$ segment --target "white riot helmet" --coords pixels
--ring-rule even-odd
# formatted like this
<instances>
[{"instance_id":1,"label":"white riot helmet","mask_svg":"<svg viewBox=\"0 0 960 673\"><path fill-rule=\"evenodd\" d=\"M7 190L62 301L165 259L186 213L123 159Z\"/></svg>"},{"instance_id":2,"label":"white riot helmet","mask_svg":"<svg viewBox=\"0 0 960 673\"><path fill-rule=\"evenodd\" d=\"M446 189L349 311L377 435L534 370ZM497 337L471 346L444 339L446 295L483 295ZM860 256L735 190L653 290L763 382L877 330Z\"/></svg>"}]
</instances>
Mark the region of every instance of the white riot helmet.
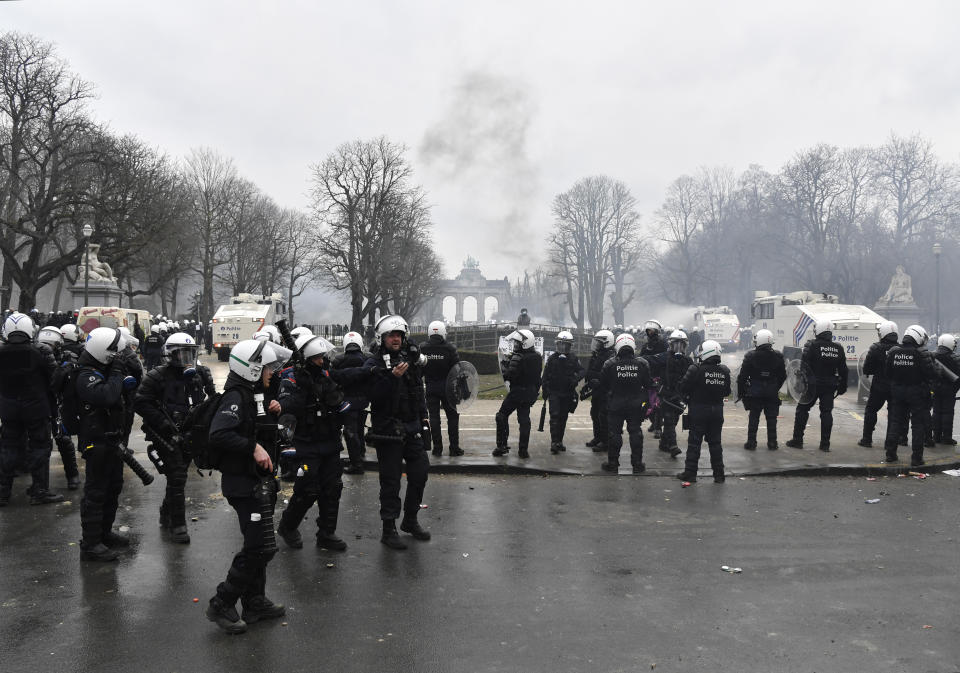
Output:
<instances>
[{"instance_id":1,"label":"white riot helmet","mask_svg":"<svg viewBox=\"0 0 960 673\"><path fill-rule=\"evenodd\" d=\"M400 315L387 315L380 318L375 327L375 332L378 339L382 342L382 338L395 331L402 332L404 340L409 332L409 328L407 322Z\"/></svg>"},{"instance_id":2,"label":"white riot helmet","mask_svg":"<svg viewBox=\"0 0 960 673\"><path fill-rule=\"evenodd\" d=\"M265 367L275 370L280 364L272 347L266 340L255 340L251 339L239 342L231 350L229 358L229 370L248 382L260 382Z\"/></svg>"},{"instance_id":3,"label":"white riot helmet","mask_svg":"<svg viewBox=\"0 0 960 673\"><path fill-rule=\"evenodd\" d=\"M362 351L364 345L363 338L358 332L351 331L344 335L343 342L344 351L347 352Z\"/></svg>"},{"instance_id":4,"label":"white riot helmet","mask_svg":"<svg viewBox=\"0 0 960 673\"><path fill-rule=\"evenodd\" d=\"M593 338L592 351L596 352L601 349L607 348L605 349L613 348L615 344L615 337L612 331L603 329L596 332Z\"/></svg>"},{"instance_id":5,"label":"white riot helmet","mask_svg":"<svg viewBox=\"0 0 960 673\"><path fill-rule=\"evenodd\" d=\"M941 334L938 339L938 347L946 348L948 351L953 352L956 350L957 344L957 340L955 336L951 334Z\"/></svg>"},{"instance_id":6,"label":"white riot helmet","mask_svg":"<svg viewBox=\"0 0 960 673\"><path fill-rule=\"evenodd\" d=\"M556 349L558 353L565 354L570 354L572 350L574 339L572 333L564 329L563 331L559 332L556 338Z\"/></svg>"},{"instance_id":7,"label":"white riot helmet","mask_svg":"<svg viewBox=\"0 0 960 673\"><path fill-rule=\"evenodd\" d=\"M531 330L521 329L513 332L507 336L507 339L514 342L514 351L517 352L520 350L528 350L534 348L535 344L535 337Z\"/></svg>"},{"instance_id":8,"label":"white riot helmet","mask_svg":"<svg viewBox=\"0 0 960 673\"><path fill-rule=\"evenodd\" d=\"M668 338L669 348L672 353L682 354L686 352L688 342L688 338L686 333L679 329L673 331Z\"/></svg>"},{"instance_id":9,"label":"white riot helmet","mask_svg":"<svg viewBox=\"0 0 960 673\"><path fill-rule=\"evenodd\" d=\"M159 324L155 324L150 327L150 333L153 334L159 334L160 330L161 329Z\"/></svg>"},{"instance_id":10,"label":"white riot helmet","mask_svg":"<svg viewBox=\"0 0 960 673\"><path fill-rule=\"evenodd\" d=\"M898 327L896 323L892 321L882 321L877 326L878 335L881 340L888 336L892 335L896 336L898 333Z\"/></svg>"},{"instance_id":11,"label":"white riot helmet","mask_svg":"<svg viewBox=\"0 0 960 673\"><path fill-rule=\"evenodd\" d=\"M181 326L179 321L174 321L173 324L173 328L177 330L178 330L182 327Z\"/></svg>"},{"instance_id":12,"label":"white riot helmet","mask_svg":"<svg viewBox=\"0 0 960 673\"><path fill-rule=\"evenodd\" d=\"M304 326L299 326L293 328L290 333L295 342L299 337L305 335L312 335L312 331L308 328Z\"/></svg>"},{"instance_id":13,"label":"white riot helmet","mask_svg":"<svg viewBox=\"0 0 960 673\"><path fill-rule=\"evenodd\" d=\"M85 351L101 364L109 364L126 345L124 338L119 329L104 327L97 327L90 332L85 343Z\"/></svg>"},{"instance_id":14,"label":"white riot helmet","mask_svg":"<svg viewBox=\"0 0 960 673\"><path fill-rule=\"evenodd\" d=\"M772 345L775 341L771 330L765 329L761 329L756 332L753 337L754 346L758 347L764 345Z\"/></svg>"},{"instance_id":15,"label":"white riot helmet","mask_svg":"<svg viewBox=\"0 0 960 673\"><path fill-rule=\"evenodd\" d=\"M831 320L824 318L820 318L815 321L814 328L814 335L818 337L825 333L832 333L833 328L833 324Z\"/></svg>"},{"instance_id":16,"label":"white riot helmet","mask_svg":"<svg viewBox=\"0 0 960 673\"><path fill-rule=\"evenodd\" d=\"M905 341L908 337L918 346L923 346L927 343L928 337L926 330L922 326L916 325L910 325L904 332L903 338Z\"/></svg>"},{"instance_id":17,"label":"white riot helmet","mask_svg":"<svg viewBox=\"0 0 960 673\"><path fill-rule=\"evenodd\" d=\"M14 312L7 317L3 324L2 333L4 340L10 343L26 343L33 340L35 331L33 320L28 315L17 312Z\"/></svg>"},{"instance_id":18,"label":"white riot helmet","mask_svg":"<svg viewBox=\"0 0 960 673\"><path fill-rule=\"evenodd\" d=\"M634 337L628 333L622 333L616 338L614 346L616 352L618 356L624 348L630 348L632 352L636 352L636 343Z\"/></svg>"},{"instance_id":19,"label":"white riot helmet","mask_svg":"<svg viewBox=\"0 0 960 673\"><path fill-rule=\"evenodd\" d=\"M323 337L312 335L301 335L295 342L298 350L301 352L305 360L309 361L314 357L321 355L327 359L334 350L333 344Z\"/></svg>"},{"instance_id":20,"label":"white riot helmet","mask_svg":"<svg viewBox=\"0 0 960 673\"><path fill-rule=\"evenodd\" d=\"M446 325L441 321L434 321L429 324L427 331L428 338L437 335L444 341L446 337Z\"/></svg>"},{"instance_id":21,"label":"white riot helmet","mask_svg":"<svg viewBox=\"0 0 960 673\"><path fill-rule=\"evenodd\" d=\"M259 339L266 338L270 343L277 344L282 344L282 337L278 328L274 325L267 324L262 326L253 336L254 339Z\"/></svg>"},{"instance_id":22,"label":"white riot helmet","mask_svg":"<svg viewBox=\"0 0 960 673\"><path fill-rule=\"evenodd\" d=\"M700 347L697 354L698 361L703 362L715 357L719 358L722 352L720 344L714 340L706 340Z\"/></svg>"},{"instance_id":23,"label":"white riot helmet","mask_svg":"<svg viewBox=\"0 0 960 673\"><path fill-rule=\"evenodd\" d=\"M164 356L169 364L176 367L191 367L195 366L198 352L198 347L195 340L186 333L177 333L170 336L163 345L162 351Z\"/></svg>"},{"instance_id":24,"label":"white riot helmet","mask_svg":"<svg viewBox=\"0 0 960 673\"><path fill-rule=\"evenodd\" d=\"M46 344L56 351L63 345L63 337L59 329L55 327L49 326L41 329L37 338L38 342Z\"/></svg>"},{"instance_id":25,"label":"white riot helmet","mask_svg":"<svg viewBox=\"0 0 960 673\"><path fill-rule=\"evenodd\" d=\"M644 331L648 337L659 338L663 330L663 325L656 318L648 321L644 324Z\"/></svg>"},{"instance_id":26,"label":"white riot helmet","mask_svg":"<svg viewBox=\"0 0 960 673\"><path fill-rule=\"evenodd\" d=\"M118 328L123 336L126 343L131 349L136 350L139 346L139 340L134 337L127 326L121 326Z\"/></svg>"},{"instance_id":27,"label":"white riot helmet","mask_svg":"<svg viewBox=\"0 0 960 673\"><path fill-rule=\"evenodd\" d=\"M65 341L75 343L79 342L81 336L79 328L74 324L69 323L61 326L60 331Z\"/></svg>"}]
</instances>

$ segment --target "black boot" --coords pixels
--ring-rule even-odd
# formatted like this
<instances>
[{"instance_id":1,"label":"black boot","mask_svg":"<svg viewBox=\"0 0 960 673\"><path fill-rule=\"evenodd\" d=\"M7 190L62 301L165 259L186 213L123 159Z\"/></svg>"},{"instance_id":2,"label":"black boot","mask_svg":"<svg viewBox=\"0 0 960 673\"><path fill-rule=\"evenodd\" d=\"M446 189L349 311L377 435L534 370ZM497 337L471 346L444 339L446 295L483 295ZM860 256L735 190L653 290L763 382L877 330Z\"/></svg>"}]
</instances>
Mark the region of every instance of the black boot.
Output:
<instances>
[{"instance_id":1,"label":"black boot","mask_svg":"<svg viewBox=\"0 0 960 673\"><path fill-rule=\"evenodd\" d=\"M521 447L518 451L518 457L522 459L529 459L530 455L526 447Z\"/></svg>"},{"instance_id":2,"label":"black boot","mask_svg":"<svg viewBox=\"0 0 960 673\"><path fill-rule=\"evenodd\" d=\"M111 549L101 542L94 545L85 545L81 542L81 560L107 562L114 561L118 558L118 554L115 550Z\"/></svg>"},{"instance_id":3,"label":"black boot","mask_svg":"<svg viewBox=\"0 0 960 673\"><path fill-rule=\"evenodd\" d=\"M407 549L407 545L400 539L394 520L383 520L383 530L381 538L381 543L392 549L399 550L403 550Z\"/></svg>"},{"instance_id":4,"label":"black boot","mask_svg":"<svg viewBox=\"0 0 960 673\"><path fill-rule=\"evenodd\" d=\"M401 523L400 528L401 531L411 534L416 540L427 541L431 539L430 531L424 530L417 520L415 516L405 515Z\"/></svg>"},{"instance_id":5,"label":"black boot","mask_svg":"<svg viewBox=\"0 0 960 673\"><path fill-rule=\"evenodd\" d=\"M364 474L365 470L364 466L362 462L352 462L343 469L344 473L354 475L360 475Z\"/></svg>"},{"instance_id":6,"label":"black boot","mask_svg":"<svg viewBox=\"0 0 960 673\"><path fill-rule=\"evenodd\" d=\"M755 440L748 440L748 441L744 443L743 448L746 450L755 451L757 447L757 444Z\"/></svg>"},{"instance_id":7,"label":"black boot","mask_svg":"<svg viewBox=\"0 0 960 673\"><path fill-rule=\"evenodd\" d=\"M316 539L316 546L329 550L336 551L343 551L347 549L347 543L336 535L334 531L318 531Z\"/></svg>"},{"instance_id":8,"label":"black boot","mask_svg":"<svg viewBox=\"0 0 960 673\"><path fill-rule=\"evenodd\" d=\"M501 446L497 446L492 453L493 456L498 457L505 456L509 451L509 447L505 445Z\"/></svg>"},{"instance_id":9,"label":"black boot","mask_svg":"<svg viewBox=\"0 0 960 673\"><path fill-rule=\"evenodd\" d=\"M188 531L187 526L185 525L173 526L170 531L171 535L170 537L171 541L182 544L189 544L191 540Z\"/></svg>"},{"instance_id":10,"label":"black boot","mask_svg":"<svg viewBox=\"0 0 960 673\"><path fill-rule=\"evenodd\" d=\"M792 438L789 440L787 440L786 445L792 448L803 449L803 442L802 438Z\"/></svg>"},{"instance_id":11,"label":"black boot","mask_svg":"<svg viewBox=\"0 0 960 673\"><path fill-rule=\"evenodd\" d=\"M210 599L206 614L207 618L227 633L232 635L244 633L247 629L247 624L239 615L234 604L229 604L218 595Z\"/></svg>"},{"instance_id":12,"label":"black boot","mask_svg":"<svg viewBox=\"0 0 960 673\"><path fill-rule=\"evenodd\" d=\"M585 443L585 447L589 448L593 448L594 447L599 443L601 443L599 439L595 438L592 438L592 439Z\"/></svg>"},{"instance_id":13,"label":"black boot","mask_svg":"<svg viewBox=\"0 0 960 673\"><path fill-rule=\"evenodd\" d=\"M562 451L559 447L559 443L555 442L551 442L550 450L551 454L556 455L558 454Z\"/></svg>"},{"instance_id":14,"label":"black boot","mask_svg":"<svg viewBox=\"0 0 960 673\"><path fill-rule=\"evenodd\" d=\"M857 443L859 446L867 448L872 448L872 438L862 437Z\"/></svg>"},{"instance_id":15,"label":"black boot","mask_svg":"<svg viewBox=\"0 0 960 673\"><path fill-rule=\"evenodd\" d=\"M296 549L301 549L303 546L302 537L298 529L289 529L285 528L282 521L276 532L279 537L290 547Z\"/></svg>"},{"instance_id":16,"label":"black boot","mask_svg":"<svg viewBox=\"0 0 960 673\"><path fill-rule=\"evenodd\" d=\"M270 599L265 596L255 596L248 599L242 599L243 611L241 621L251 624L259 621L278 618L285 615L285 606L273 603Z\"/></svg>"},{"instance_id":17,"label":"black boot","mask_svg":"<svg viewBox=\"0 0 960 673\"><path fill-rule=\"evenodd\" d=\"M60 494L57 494L45 489L33 489L30 493L30 504L35 505L59 503L64 501L64 496Z\"/></svg>"},{"instance_id":18,"label":"black boot","mask_svg":"<svg viewBox=\"0 0 960 673\"><path fill-rule=\"evenodd\" d=\"M605 442L599 441L592 447L593 452L598 453L607 453L607 447Z\"/></svg>"},{"instance_id":19,"label":"black boot","mask_svg":"<svg viewBox=\"0 0 960 673\"><path fill-rule=\"evenodd\" d=\"M449 450L449 455L452 457L458 457L464 455L464 451L457 446L451 446Z\"/></svg>"},{"instance_id":20,"label":"black boot","mask_svg":"<svg viewBox=\"0 0 960 673\"><path fill-rule=\"evenodd\" d=\"M601 470L606 472L617 473L619 469L619 464L607 461L601 464Z\"/></svg>"},{"instance_id":21,"label":"black boot","mask_svg":"<svg viewBox=\"0 0 960 673\"><path fill-rule=\"evenodd\" d=\"M695 473L685 471L676 475L677 479L684 481L693 483L697 481L697 474Z\"/></svg>"},{"instance_id":22,"label":"black boot","mask_svg":"<svg viewBox=\"0 0 960 673\"><path fill-rule=\"evenodd\" d=\"M103 532L101 539L104 545L112 549L125 548L130 546L130 541L128 537L115 533L111 530Z\"/></svg>"}]
</instances>

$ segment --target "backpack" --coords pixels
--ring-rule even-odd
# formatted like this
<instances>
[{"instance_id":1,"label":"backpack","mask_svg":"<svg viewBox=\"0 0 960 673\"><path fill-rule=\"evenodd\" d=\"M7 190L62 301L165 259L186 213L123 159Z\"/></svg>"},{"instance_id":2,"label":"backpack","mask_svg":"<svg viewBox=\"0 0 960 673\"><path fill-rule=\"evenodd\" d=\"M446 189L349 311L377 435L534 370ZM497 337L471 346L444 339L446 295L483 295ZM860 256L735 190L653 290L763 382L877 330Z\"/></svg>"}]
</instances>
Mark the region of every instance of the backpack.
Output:
<instances>
[{"instance_id":1,"label":"backpack","mask_svg":"<svg viewBox=\"0 0 960 673\"><path fill-rule=\"evenodd\" d=\"M217 469L219 464L219 456L210 450L209 435L213 418L219 406L223 393L217 392L191 409L184 421L182 428L185 440L185 447L191 455L198 469L203 470Z\"/></svg>"},{"instance_id":2,"label":"backpack","mask_svg":"<svg viewBox=\"0 0 960 673\"><path fill-rule=\"evenodd\" d=\"M80 366L75 362L66 362L56 370L53 385L54 394L60 401L60 419L66 434L71 435L78 435L80 428L80 419L83 403L78 397L76 387Z\"/></svg>"}]
</instances>

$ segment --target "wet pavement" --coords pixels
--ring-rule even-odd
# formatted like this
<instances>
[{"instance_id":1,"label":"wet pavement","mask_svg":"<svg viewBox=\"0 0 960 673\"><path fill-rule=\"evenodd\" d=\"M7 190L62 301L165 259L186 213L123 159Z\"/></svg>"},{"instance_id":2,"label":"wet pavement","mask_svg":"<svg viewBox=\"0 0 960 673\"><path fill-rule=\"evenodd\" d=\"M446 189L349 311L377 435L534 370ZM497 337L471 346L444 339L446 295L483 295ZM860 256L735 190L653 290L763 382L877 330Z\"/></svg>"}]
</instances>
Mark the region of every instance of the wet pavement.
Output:
<instances>
[{"instance_id":1,"label":"wet pavement","mask_svg":"<svg viewBox=\"0 0 960 673\"><path fill-rule=\"evenodd\" d=\"M744 452L745 415L731 404L724 432L728 481L720 486L705 478L686 489L673 477L680 465L648 444L646 475L616 477L599 472L600 456L581 446L590 436L587 405L570 419L566 454L550 455L546 433L534 433L530 460L492 458L494 402L481 401L463 417L463 458L436 457L420 519L435 538L398 553L379 544L377 472L345 477L339 532L350 546L343 554L313 548L313 512L301 527L306 543L303 550L281 549L269 568L268 595L289 607L284 620L253 625L245 636L225 636L202 613L240 544L235 516L219 492L219 479L191 474L187 487L191 545L172 544L156 524L164 480L144 488L128 470L117 523L135 544L117 563L103 565L79 561L79 492L69 492L65 504L30 507L24 494L29 478L17 479L11 505L0 510L0 642L4 643L0 670L193 671L273 670L424 671L960 671L958 513L960 478L934 473L924 479L883 473L882 448L857 448L859 407L841 397L830 454L815 449ZM940 446L927 454L939 467L957 463L957 450ZM63 474L55 453L52 486L62 491ZM792 426L792 405L783 405L783 429ZM145 463L142 435L130 442ZM819 435L814 414L807 438ZM845 468L858 476L829 476ZM723 572L723 566L743 568L739 574ZM710 473L704 454L700 474Z\"/></svg>"}]
</instances>

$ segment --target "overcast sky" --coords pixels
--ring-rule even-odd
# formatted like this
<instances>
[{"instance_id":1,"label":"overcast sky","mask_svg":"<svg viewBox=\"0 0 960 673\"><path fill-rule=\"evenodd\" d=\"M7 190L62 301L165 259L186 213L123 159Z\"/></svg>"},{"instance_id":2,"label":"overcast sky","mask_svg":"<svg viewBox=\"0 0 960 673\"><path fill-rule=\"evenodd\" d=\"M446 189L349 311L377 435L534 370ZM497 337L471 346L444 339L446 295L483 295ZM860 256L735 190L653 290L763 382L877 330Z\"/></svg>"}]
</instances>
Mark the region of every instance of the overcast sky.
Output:
<instances>
[{"instance_id":1,"label":"overcast sky","mask_svg":"<svg viewBox=\"0 0 960 673\"><path fill-rule=\"evenodd\" d=\"M308 206L309 168L343 142L382 135L407 146L415 174L434 206L435 239L449 275L472 253L488 277L511 276L537 265L551 219L550 200L581 177L602 172L629 184L648 222L672 179L705 165L728 165L740 172L753 162L775 171L798 150L823 141L843 146L881 144L891 132L925 134L946 161L960 159L960 3L952 2L490 2L369 2L169 0L151 3L122 0L25 0L0 3L0 28L29 32L56 43L61 56L99 89L94 114L117 132L133 133L173 155L184 156L192 147L209 146L234 159L240 171L283 206Z\"/></svg>"}]
</instances>

